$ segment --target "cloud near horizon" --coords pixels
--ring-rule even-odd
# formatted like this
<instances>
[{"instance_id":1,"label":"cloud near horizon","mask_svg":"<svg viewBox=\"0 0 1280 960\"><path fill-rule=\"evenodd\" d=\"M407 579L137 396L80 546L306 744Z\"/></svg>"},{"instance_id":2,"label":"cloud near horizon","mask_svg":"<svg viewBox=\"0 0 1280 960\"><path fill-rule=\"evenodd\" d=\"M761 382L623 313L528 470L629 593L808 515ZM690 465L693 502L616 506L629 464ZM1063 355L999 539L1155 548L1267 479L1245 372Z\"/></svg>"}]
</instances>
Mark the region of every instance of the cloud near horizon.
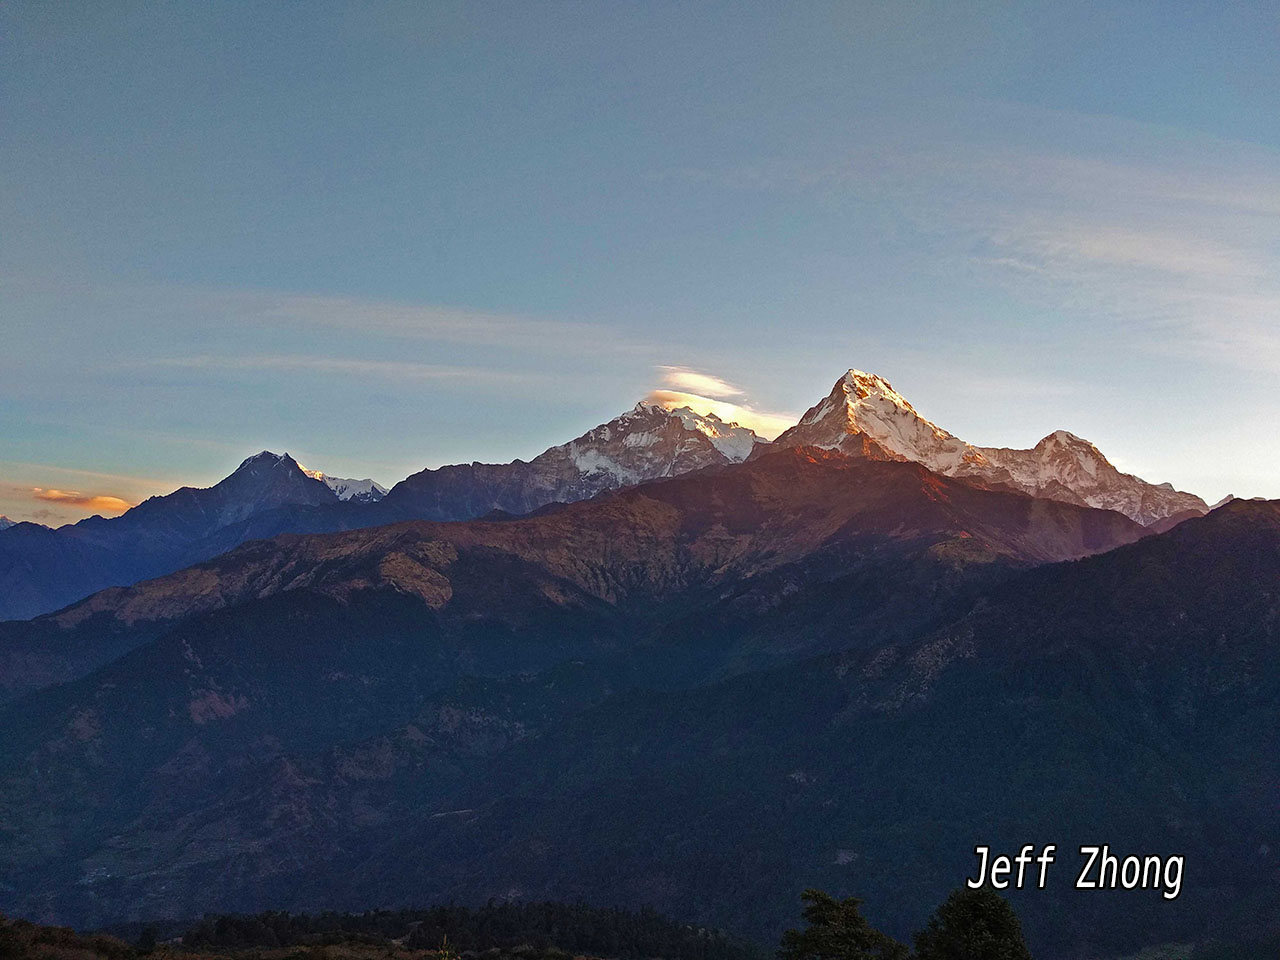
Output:
<instances>
[{"instance_id":1,"label":"cloud near horizon","mask_svg":"<svg viewBox=\"0 0 1280 960\"><path fill-rule=\"evenodd\" d=\"M749 404L731 402L722 398L744 396L745 391L719 377L681 366L659 366L665 386L651 391L645 400L670 409L686 406L698 413L706 415L712 414L724 421L750 428L762 437L771 440L797 422L797 417L788 413L757 410Z\"/></svg>"},{"instance_id":2,"label":"cloud near horizon","mask_svg":"<svg viewBox=\"0 0 1280 960\"><path fill-rule=\"evenodd\" d=\"M48 502L95 511L101 511L111 513L121 513L130 509L136 504L117 496L109 495L93 495L83 494L77 491L67 491L34 487L31 492L35 499Z\"/></svg>"}]
</instances>

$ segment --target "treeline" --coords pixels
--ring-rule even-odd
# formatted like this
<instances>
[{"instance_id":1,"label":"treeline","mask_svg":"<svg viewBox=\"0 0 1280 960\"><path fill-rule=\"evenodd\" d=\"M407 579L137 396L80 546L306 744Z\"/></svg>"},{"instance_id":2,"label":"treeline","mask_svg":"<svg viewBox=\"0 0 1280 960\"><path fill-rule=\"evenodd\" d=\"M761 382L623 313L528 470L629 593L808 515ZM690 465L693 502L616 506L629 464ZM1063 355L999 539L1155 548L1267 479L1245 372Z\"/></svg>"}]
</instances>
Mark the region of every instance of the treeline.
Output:
<instances>
[{"instance_id":1,"label":"treeline","mask_svg":"<svg viewBox=\"0 0 1280 960\"><path fill-rule=\"evenodd\" d=\"M669 960L761 960L765 953L752 944L717 931L676 922L648 908L637 912L588 906L584 904L492 902L483 907L443 906L424 909L381 910L355 914L338 913L296 914L271 912L254 915L208 915L181 936L183 946L190 949L241 950L363 942L378 943L401 941L406 949L440 951L462 956L490 952L516 955L562 953L636 960L659 957Z\"/></svg>"},{"instance_id":2,"label":"treeline","mask_svg":"<svg viewBox=\"0 0 1280 960\"><path fill-rule=\"evenodd\" d=\"M873 927L861 912L861 901L856 898L838 899L822 891L811 889L803 893L805 927L784 932L776 960L1032 960L1018 918L1009 903L991 889L960 888L952 893L914 936L912 948ZM1178 952L1190 960L1277 960L1280 956L1280 932L1253 939L1201 942L1188 953Z\"/></svg>"},{"instance_id":3,"label":"treeline","mask_svg":"<svg viewBox=\"0 0 1280 960\"><path fill-rule=\"evenodd\" d=\"M24 920L10 920L0 915L0 960L136 960L138 953L136 947L106 934L81 934L67 928L37 925Z\"/></svg>"},{"instance_id":4,"label":"treeline","mask_svg":"<svg viewBox=\"0 0 1280 960\"><path fill-rule=\"evenodd\" d=\"M117 937L0 918L0 960L248 960L265 957L282 960L485 960L567 960L583 956L636 960L766 960L766 951L726 934L673 921L649 909L634 912L560 903L492 903L479 909L452 906L413 910L304 914L208 915L178 939L166 932L158 943L156 926L132 924ZM990 890L954 892L906 946L871 926L856 898L840 900L815 889L803 893L805 926L784 933L775 960L1032 960L1016 916L1007 902ZM1189 954L1190 960L1276 960L1280 955L1280 933L1255 940L1199 943Z\"/></svg>"}]
</instances>

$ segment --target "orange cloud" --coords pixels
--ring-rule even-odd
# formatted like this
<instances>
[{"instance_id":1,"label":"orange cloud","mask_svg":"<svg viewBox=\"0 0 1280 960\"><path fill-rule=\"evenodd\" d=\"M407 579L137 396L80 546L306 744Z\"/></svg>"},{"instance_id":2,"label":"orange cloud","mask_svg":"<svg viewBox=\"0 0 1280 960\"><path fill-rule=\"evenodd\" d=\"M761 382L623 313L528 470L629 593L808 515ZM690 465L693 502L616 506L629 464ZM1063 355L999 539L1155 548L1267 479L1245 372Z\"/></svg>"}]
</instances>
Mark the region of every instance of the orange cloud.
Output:
<instances>
[{"instance_id":1,"label":"orange cloud","mask_svg":"<svg viewBox=\"0 0 1280 960\"><path fill-rule=\"evenodd\" d=\"M36 488L32 488L34 499L90 510L111 513L121 513L137 505L119 497L108 495L88 495L75 491L66 491L55 489Z\"/></svg>"},{"instance_id":2,"label":"orange cloud","mask_svg":"<svg viewBox=\"0 0 1280 960\"><path fill-rule=\"evenodd\" d=\"M731 403L696 394L673 390L659 389L650 392L646 398L648 402L672 409L686 406L700 414L713 414L726 422L733 422L753 430L760 436L771 439L795 424L798 418L789 414L758 411L749 406Z\"/></svg>"}]
</instances>

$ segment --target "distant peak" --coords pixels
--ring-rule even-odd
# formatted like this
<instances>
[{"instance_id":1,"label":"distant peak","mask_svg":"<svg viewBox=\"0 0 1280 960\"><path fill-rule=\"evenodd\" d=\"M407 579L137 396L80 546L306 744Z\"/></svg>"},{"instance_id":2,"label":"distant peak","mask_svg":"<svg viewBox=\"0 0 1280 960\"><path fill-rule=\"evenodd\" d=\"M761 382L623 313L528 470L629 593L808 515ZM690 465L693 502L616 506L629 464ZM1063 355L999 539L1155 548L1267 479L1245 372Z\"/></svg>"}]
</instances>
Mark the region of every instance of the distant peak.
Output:
<instances>
[{"instance_id":1,"label":"distant peak","mask_svg":"<svg viewBox=\"0 0 1280 960\"><path fill-rule=\"evenodd\" d=\"M330 476L322 472L303 468L303 472L309 477L325 484L341 500L354 500L362 502L375 502L385 496L389 489L369 478L357 479Z\"/></svg>"},{"instance_id":2,"label":"distant peak","mask_svg":"<svg viewBox=\"0 0 1280 960\"><path fill-rule=\"evenodd\" d=\"M242 469L259 464L267 464L276 463L292 459L287 453L281 454L276 454L268 450L264 450L245 459L237 469Z\"/></svg>"},{"instance_id":3,"label":"distant peak","mask_svg":"<svg viewBox=\"0 0 1280 960\"><path fill-rule=\"evenodd\" d=\"M976 446L957 437L922 416L884 377L852 367L838 379L829 394L775 441L777 446L807 445L835 449L855 455L911 460L945 476L971 477L1049 499L1059 499L1122 512L1145 525L1183 511L1202 512L1207 508L1199 498L1119 472L1092 443L1065 430L1054 431L1029 450Z\"/></svg>"},{"instance_id":4,"label":"distant peak","mask_svg":"<svg viewBox=\"0 0 1280 960\"><path fill-rule=\"evenodd\" d=\"M618 442L630 449L657 449L663 432L675 421L683 432L697 434L704 438L729 461L738 462L749 456L760 439L753 431L734 422L727 422L716 414L700 412L687 405L672 406L650 400L641 400L634 407L607 423L601 425L574 441L557 449L586 450L588 446ZM680 440L676 438L676 453L680 454Z\"/></svg>"}]
</instances>

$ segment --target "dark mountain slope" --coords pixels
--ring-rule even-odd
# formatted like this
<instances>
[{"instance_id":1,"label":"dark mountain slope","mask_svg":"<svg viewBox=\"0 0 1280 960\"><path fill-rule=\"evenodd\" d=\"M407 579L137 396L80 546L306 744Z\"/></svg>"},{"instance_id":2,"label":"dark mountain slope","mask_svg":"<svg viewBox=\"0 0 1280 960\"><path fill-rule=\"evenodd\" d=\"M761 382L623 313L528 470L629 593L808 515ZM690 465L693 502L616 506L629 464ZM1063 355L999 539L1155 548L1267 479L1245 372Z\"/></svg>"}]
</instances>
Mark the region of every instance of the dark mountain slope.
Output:
<instances>
[{"instance_id":1,"label":"dark mountain slope","mask_svg":"<svg viewBox=\"0 0 1280 960\"><path fill-rule=\"evenodd\" d=\"M321 481L307 475L290 456L264 453L246 459L234 473L207 489L185 487L165 496L150 498L115 519L97 516L53 530L25 523L0 532L0 620L32 617L66 605L104 587L129 584L176 569L212 555L203 551L204 542L225 528L237 526L257 514L290 506L338 505L338 496Z\"/></svg>"},{"instance_id":2,"label":"dark mountain slope","mask_svg":"<svg viewBox=\"0 0 1280 960\"><path fill-rule=\"evenodd\" d=\"M185 890L211 908L210 886L230 898L266 897L292 865L350 849L347 827L390 817L409 795L424 803L456 787L458 778L420 781L419 735L437 723L468 673L508 684L574 660L594 662L592 682L549 687L527 707L509 707L506 688L487 688L472 701L479 727L496 724L500 746L595 702L617 682L688 686L690 660L709 676L800 656L808 650L866 644L887 630L922 624L977 585L1048 557L1069 556L1135 537L1140 528L1121 516L943 481L914 464L878 463L800 451L653 484L520 520L461 524L412 523L339 534L250 543L212 562L130 588L112 590L26 628L28 646L91 648L94 637L142 645L88 677L17 700L0 717L7 734L0 746L0 881L5 903L48 917L109 917ZM793 636L780 655L752 634L763 616L799 598L802 606L849 612L830 632ZM340 748L361 755L391 737L390 792L356 799L327 752ZM896 588L867 591L877 569L911 572ZM249 909L253 899L218 905Z\"/></svg>"},{"instance_id":3,"label":"dark mountain slope","mask_svg":"<svg viewBox=\"0 0 1280 960\"><path fill-rule=\"evenodd\" d=\"M698 610L739 621L745 628L794 593L842 579L868 631L890 623L917 624L969 582L1016 567L1096 552L1136 538L1142 529L1118 514L985 490L935 476L916 464L864 462L826 451L785 451L738 466L712 469L514 521L455 524L410 523L311 537L289 536L249 543L214 560L138 586L107 590L57 614L26 624L0 624L0 658L9 698L52 681L74 678L155 636L165 623L282 592L303 590L343 600L362 590L390 590L415 597L428 609L458 623L484 619L525 622L546 610L605 610L661 643L662 628L690 617L682 633L698 629ZM899 577L876 574L887 563ZM507 592L512 592L501 608L493 600Z\"/></svg>"},{"instance_id":4,"label":"dark mountain slope","mask_svg":"<svg viewBox=\"0 0 1280 960\"><path fill-rule=\"evenodd\" d=\"M967 616L910 644L838 655L681 694L618 696L549 733L517 745L448 803L474 811L458 821L407 816L384 832L418 852L412 864L397 864L387 844L360 866L360 884L376 897L421 884L473 897L512 889L524 896L589 896L626 902L681 903L694 915L771 937L787 919L793 892L809 884L860 895L899 935L919 925L929 905L972 872L978 842L1014 853L1024 842L1059 844L1059 863L1046 891L1027 891L1015 899L1042 957L1129 953L1143 944L1280 928L1280 881L1272 854L1280 840L1274 785L1280 781L1280 503L1231 507L1099 557L1041 568L992 592ZM1171 904L1156 891L1072 891L1079 843L1109 844L1120 854L1185 855L1184 892Z\"/></svg>"}]
</instances>

